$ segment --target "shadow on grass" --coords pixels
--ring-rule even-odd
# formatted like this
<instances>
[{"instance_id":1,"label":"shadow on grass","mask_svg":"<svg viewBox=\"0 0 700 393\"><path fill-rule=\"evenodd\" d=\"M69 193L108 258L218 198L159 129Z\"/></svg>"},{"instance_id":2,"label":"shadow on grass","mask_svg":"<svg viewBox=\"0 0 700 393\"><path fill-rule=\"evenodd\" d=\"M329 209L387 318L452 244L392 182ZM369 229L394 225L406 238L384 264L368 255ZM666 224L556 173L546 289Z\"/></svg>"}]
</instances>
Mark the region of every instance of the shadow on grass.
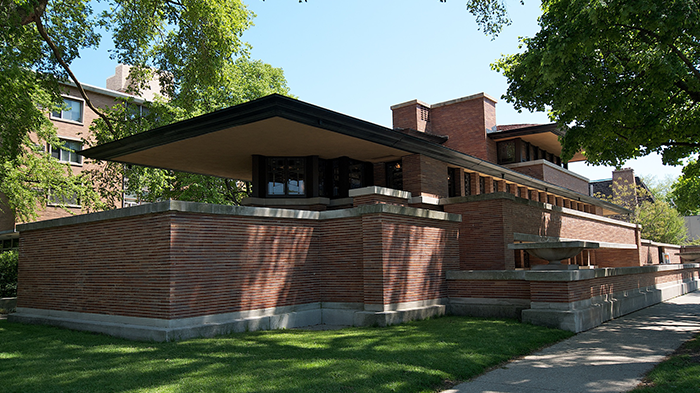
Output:
<instances>
[{"instance_id":1,"label":"shadow on grass","mask_svg":"<svg viewBox=\"0 0 700 393\"><path fill-rule=\"evenodd\" d=\"M524 355L539 347L569 337L572 333L522 324L509 320L489 320L461 317L445 317L384 328L350 328L333 331L310 331L288 330L246 333L208 339L197 339L172 343L134 342L110 337L43 326L22 325L0 321L0 377L3 392L136 392L389 392L393 391L410 392L433 391L449 385L449 381L463 381L513 357Z\"/></svg>"}]
</instances>

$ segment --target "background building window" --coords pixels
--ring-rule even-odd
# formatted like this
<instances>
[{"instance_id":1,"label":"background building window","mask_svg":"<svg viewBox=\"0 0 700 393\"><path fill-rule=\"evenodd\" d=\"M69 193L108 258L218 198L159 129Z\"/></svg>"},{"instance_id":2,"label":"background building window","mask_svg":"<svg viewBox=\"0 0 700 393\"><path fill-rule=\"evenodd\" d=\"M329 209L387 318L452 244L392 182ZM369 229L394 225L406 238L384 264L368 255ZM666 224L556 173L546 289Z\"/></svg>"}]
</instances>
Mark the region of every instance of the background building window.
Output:
<instances>
[{"instance_id":1,"label":"background building window","mask_svg":"<svg viewBox=\"0 0 700 393\"><path fill-rule=\"evenodd\" d=\"M19 238L10 238L12 239L8 239L0 240L0 252L10 251L15 250L17 250L19 246Z\"/></svg>"},{"instance_id":2,"label":"background building window","mask_svg":"<svg viewBox=\"0 0 700 393\"><path fill-rule=\"evenodd\" d=\"M55 195L49 192L47 205L52 206L56 206L77 207L81 207L79 195L75 194L69 196L65 196Z\"/></svg>"},{"instance_id":3,"label":"background building window","mask_svg":"<svg viewBox=\"0 0 700 393\"><path fill-rule=\"evenodd\" d=\"M73 164L82 164L82 156L81 156L75 152L82 149L82 144L81 142L63 139L60 140L61 146L59 147L55 147L48 144L48 152L55 158L62 162L67 162Z\"/></svg>"},{"instance_id":4,"label":"background building window","mask_svg":"<svg viewBox=\"0 0 700 393\"><path fill-rule=\"evenodd\" d=\"M56 111L52 112L51 117L55 119L67 120L82 123L83 119L83 102L78 100L67 98L63 98L64 104L64 109L60 111Z\"/></svg>"}]
</instances>

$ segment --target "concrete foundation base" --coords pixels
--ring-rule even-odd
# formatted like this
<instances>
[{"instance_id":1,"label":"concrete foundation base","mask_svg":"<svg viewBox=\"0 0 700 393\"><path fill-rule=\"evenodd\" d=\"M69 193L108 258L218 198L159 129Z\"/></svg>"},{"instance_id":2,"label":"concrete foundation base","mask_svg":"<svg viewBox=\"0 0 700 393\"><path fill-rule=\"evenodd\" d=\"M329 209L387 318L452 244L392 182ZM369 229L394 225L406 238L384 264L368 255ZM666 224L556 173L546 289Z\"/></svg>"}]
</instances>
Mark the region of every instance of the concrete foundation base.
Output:
<instances>
[{"instance_id":1,"label":"concrete foundation base","mask_svg":"<svg viewBox=\"0 0 700 393\"><path fill-rule=\"evenodd\" d=\"M530 308L530 303L529 299L501 299L479 298L450 298L450 313L456 315L465 315L478 317L501 318L513 318L520 319L522 310Z\"/></svg>"},{"instance_id":2,"label":"concrete foundation base","mask_svg":"<svg viewBox=\"0 0 700 393\"><path fill-rule=\"evenodd\" d=\"M296 328L321 324L347 326L386 326L421 319L445 315L447 306L440 300L433 301L392 305L393 310L385 311L366 311L367 306L356 303L316 303L249 311L170 320L48 310L18 307L17 312L7 316L10 322L50 325L105 334L128 339L148 341L174 341L198 337L210 337L239 332L276 329Z\"/></svg>"},{"instance_id":3,"label":"concrete foundation base","mask_svg":"<svg viewBox=\"0 0 700 393\"><path fill-rule=\"evenodd\" d=\"M442 316L446 314L446 305L434 305L424 307L404 310L376 312L372 311L363 311L354 313L353 326L378 326L383 327L403 323L408 321L425 319L433 317Z\"/></svg>"},{"instance_id":4,"label":"concrete foundation base","mask_svg":"<svg viewBox=\"0 0 700 393\"><path fill-rule=\"evenodd\" d=\"M689 282L656 287L651 287L596 297L589 300L568 303L536 302L531 302L531 308L522 310L522 322L562 329L578 333L595 327L615 318L690 292L697 290L699 286L697 281L689 281Z\"/></svg>"}]
</instances>

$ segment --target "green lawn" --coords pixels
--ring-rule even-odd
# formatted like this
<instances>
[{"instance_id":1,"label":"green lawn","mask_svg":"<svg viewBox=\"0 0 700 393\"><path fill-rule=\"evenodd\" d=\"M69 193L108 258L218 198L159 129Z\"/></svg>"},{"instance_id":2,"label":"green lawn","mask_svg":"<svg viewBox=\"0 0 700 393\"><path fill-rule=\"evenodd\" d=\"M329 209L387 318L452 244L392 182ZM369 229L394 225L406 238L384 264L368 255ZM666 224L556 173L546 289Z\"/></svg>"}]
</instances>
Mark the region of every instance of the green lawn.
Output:
<instances>
[{"instance_id":1,"label":"green lawn","mask_svg":"<svg viewBox=\"0 0 700 393\"><path fill-rule=\"evenodd\" d=\"M661 363L650 372L645 379L645 386L635 389L633 393L663 393L667 392L680 393L695 393L700 392L700 335L696 335L694 339L686 343L667 360Z\"/></svg>"},{"instance_id":2,"label":"green lawn","mask_svg":"<svg viewBox=\"0 0 700 393\"><path fill-rule=\"evenodd\" d=\"M538 348L571 336L570 332L522 324L512 320L492 320L462 317L444 317L383 328L349 328L333 331L283 330L243 333L208 339L197 339L170 343L134 342L105 336L50 327L17 324L0 321L0 392L405 392L429 392L447 388L453 383L466 380L511 358L529 353Z\"/></svg>"}]
</instances>

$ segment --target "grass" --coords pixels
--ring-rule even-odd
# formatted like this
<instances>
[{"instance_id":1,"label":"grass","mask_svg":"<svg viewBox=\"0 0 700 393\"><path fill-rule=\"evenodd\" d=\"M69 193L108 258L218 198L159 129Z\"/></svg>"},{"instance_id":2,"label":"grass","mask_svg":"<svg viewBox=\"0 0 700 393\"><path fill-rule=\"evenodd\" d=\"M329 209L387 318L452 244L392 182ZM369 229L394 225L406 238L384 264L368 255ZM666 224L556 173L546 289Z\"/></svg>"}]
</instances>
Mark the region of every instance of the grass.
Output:
<instances>
[{"instance_id":1,"label":"grass","mask_svg":"<svg viewBox=\"0 0 700 393\"><path fill-rule=\"evenodd\" d=\"M666 360L658 365L646 376L642 385L632 391L635 393L663 393L667 392L680 393L691 392L695 393L700 392L700 335L696 335L693 339L685 343Z\"/></svg>"},{"instance_id":2,"label":"grass","mask_svg":"<svg viewBox=\"0 0 700 393\"><path fill-rule=\"evenodd\" d=\"M475 376L510 359L571 336L570 332L518 323L514 320L483 319L464 317L444 317L383 328L349 328L333 331L282 330L234 334L220 337L168 343L134 342L106 336L51 327L0 322L0 391L6 392L329 392L435 392Z\"/></svg>"}]
</instances>

